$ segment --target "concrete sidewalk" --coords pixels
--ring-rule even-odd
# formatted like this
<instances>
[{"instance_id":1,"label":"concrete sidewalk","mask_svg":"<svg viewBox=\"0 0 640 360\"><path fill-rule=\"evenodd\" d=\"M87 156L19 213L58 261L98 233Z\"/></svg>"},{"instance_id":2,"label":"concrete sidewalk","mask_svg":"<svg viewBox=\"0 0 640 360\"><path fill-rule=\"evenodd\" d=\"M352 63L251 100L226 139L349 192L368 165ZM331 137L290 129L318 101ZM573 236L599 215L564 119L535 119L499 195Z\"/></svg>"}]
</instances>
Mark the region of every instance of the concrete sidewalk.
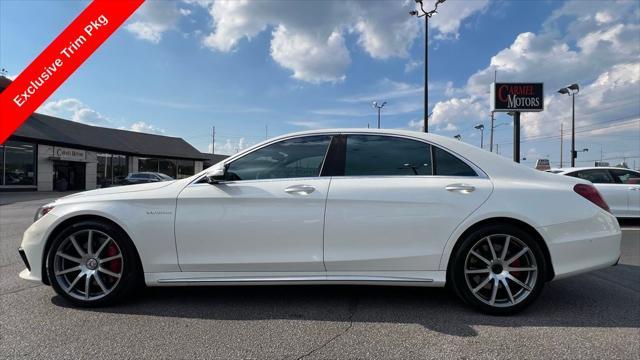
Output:
<instances>
[{"instance_id":1,"label":"concrete sidewalk","mask_svg":"<svg viewBox=\"0 0 640 360\"><path fill-rule=\"evenodd\" d=\"M31 201L54 200L58 198L66 196L74 193L77 191L65 192L56 192L58 191L44 192L30 191L28 192L0 192L0 205L5 205L15 203Z\"/></svg>"}]
</instances>

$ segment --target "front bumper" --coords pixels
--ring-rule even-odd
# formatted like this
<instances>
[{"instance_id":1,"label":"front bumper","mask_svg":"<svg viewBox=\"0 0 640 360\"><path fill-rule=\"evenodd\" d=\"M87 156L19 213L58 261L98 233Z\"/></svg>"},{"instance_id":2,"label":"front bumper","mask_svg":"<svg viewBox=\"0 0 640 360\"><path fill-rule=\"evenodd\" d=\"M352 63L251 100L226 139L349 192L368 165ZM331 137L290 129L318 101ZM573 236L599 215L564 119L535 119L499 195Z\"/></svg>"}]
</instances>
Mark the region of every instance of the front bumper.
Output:
<instances>
[{"instance_id":1,"label":"front bumper","mask_svg":"<svg viewBox=\"0 0 640 360\"><path fill-rule=\"evenodd\" d=\"M19 249L19 253L26 267L19 275L22 279L38 282L43 282L44 253L46 244L46 240L50 234L58 217L53 214L49 213L31 225L25 232Z\"/></svg>"}]
</instances>

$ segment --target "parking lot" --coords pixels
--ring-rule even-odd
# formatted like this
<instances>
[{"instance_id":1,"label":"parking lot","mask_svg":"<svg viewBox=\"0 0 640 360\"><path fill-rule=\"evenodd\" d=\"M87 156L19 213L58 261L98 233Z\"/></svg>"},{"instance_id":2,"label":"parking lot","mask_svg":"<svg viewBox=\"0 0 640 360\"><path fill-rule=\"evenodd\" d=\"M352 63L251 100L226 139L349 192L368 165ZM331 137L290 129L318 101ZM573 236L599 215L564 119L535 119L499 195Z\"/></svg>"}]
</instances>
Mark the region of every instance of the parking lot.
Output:
<instances>
[{"instance_id":1,"label":"parking lot","mask_svg":"<svg viewBox=\"0 0 640 360\"><path fill-rule=\"evenodd\" d=\"M623 255L618 266L548 284L538 301L520 315L508 317L496 317L481 314L465 306L445 289L351 286L230 287L196 288L156 288L143 290L135 299L116 307L97 309L72 309L48 287L23 281L16 276L24 267L16 251L23 232L30 224L36 208L59 194L32 194L28 196L0 193L0 358L206 358L303 359L336 358L353 359L368 358L391 359L476 359L589 358L636 359L640 357L640 226L626 223L623 233Z\"/></svg>"}]
</instances>

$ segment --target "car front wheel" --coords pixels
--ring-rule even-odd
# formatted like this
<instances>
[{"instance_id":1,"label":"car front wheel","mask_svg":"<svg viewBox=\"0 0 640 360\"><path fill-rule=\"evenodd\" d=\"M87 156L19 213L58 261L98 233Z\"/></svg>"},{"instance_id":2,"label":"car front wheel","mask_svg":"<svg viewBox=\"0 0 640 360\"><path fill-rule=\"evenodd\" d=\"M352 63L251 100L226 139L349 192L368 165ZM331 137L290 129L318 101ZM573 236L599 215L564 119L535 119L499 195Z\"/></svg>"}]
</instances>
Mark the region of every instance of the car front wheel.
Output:
<instances>
[{"instance_id":1,"label":"car front wheel","mask_svg":"<svg viewBox=\"0 0 640 360\"><path fill-rule=\"evenodd\" d=\"M50 282L55 291L62 297L74 305L87 307L108 305L120 300L131 292L138 282L140 275L137 264L137 258L132 243L122 230L110 224L96 221L83 221L70 226L57 235L51 244L47 260L47 271Z\"/></svg>"},{"instance_id":2,"label":"car front wheel","mask_svg":"<svg viewBox=\"0 0 640 360\"><path fill-rule=\"evenodd\" d=\"M454 290L464 301L486 313L501 315L511 314L523 309L531 303L540 293L544 285L545 258L540 247L535 239L530 235L514 226L508 225L496 225L486 227L473 232L465 238L455 253L451 269L451 279Z\"/></svg>"}]
</instances>

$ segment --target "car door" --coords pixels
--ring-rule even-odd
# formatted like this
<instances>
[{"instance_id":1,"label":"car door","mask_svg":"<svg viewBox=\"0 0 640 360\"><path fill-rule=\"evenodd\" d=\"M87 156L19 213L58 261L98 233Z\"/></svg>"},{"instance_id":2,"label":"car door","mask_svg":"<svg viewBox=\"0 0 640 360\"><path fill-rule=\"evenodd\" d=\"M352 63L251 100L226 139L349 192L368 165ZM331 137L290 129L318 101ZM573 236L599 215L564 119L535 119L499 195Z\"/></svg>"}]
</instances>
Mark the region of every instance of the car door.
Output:
<instances>
[{"instance_id":1,"label":"car door","mask_svg":"<svg viewBox=\"0 0 640 360\"><path fill-rule=\"evenodd\" d=\"M444 245L455 228L487 199L493 187L489 179L482 175L463 160L445 150L415 139L392 136L349 134L344 142L343 171L332 178L327 203L325 219L325 267L331 271L438 270Z\"/></svg>"},{"instance_id":2,"label":"car door","mask_svg":"<svg viewBox=\"0 0 640 360\"><path fill-rule=\"evenodd\" d=\"M225 180L215 184L196 182L186 187L179 195L177 201L175 231L179 263L182 271L236 271L259 272L293 271L324 272L322 238L325 203L330 179L318 177L332 136L309 136L288 139L267 145L236 159L232 159L221 166L226 166Z\"/></svg>"},{"instance_id":3,"label":"car door","mask_svg":"<svg viewBox=\"0 0 640 360\"><path fill-rule=\"evenodd\" d=\"M628 206L626 211L623 216L634 217L640 217L640 173L625 169L610 169L610 172L615 180L621 188L626 190L627 196L627 202Z\"/></svg>"},{"instance_id":4,"label":"car door","mask_svg":"<svg viewBox=\"0 0 640 360\"><path fill-rule=\"evenodd\" d=\"M569 173L568 175L584 179L592 182L601 194L615 216L624 216L628 211L628 192L627 187L617 183L616 182L608 169L600 168L602 169L585 169Z\"/></svg>"}]
</instances>

